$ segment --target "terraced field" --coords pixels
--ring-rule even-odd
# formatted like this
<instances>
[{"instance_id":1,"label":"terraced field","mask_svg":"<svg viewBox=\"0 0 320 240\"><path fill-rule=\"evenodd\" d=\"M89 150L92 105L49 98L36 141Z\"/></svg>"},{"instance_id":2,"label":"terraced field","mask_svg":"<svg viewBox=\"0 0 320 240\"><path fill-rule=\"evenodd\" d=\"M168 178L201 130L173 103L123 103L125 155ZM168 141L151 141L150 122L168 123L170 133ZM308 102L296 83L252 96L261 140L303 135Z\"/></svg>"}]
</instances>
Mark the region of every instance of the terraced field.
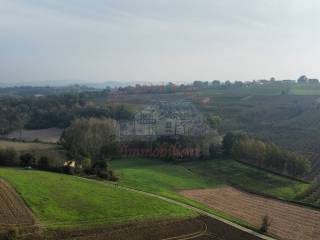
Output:
<instances>
[{"instance_id":1,"label":"terraced field","mask_svg":"<svg viewBox=\"0 0 320 240\"><path fill-rule=\"evenodd\" d=\"M261 226L263 217L267 215L271 219L271 224L268 232L285 240L313 240L320 239L320 211L291 204L276 200L270 199L244 192L243 192L231 187L220 187L222 188L210 189L188 190L179 191L182 195L205 204L211 207L227 213L238 218L242 219L258 228Z\"/></svg>"}]
</instances>

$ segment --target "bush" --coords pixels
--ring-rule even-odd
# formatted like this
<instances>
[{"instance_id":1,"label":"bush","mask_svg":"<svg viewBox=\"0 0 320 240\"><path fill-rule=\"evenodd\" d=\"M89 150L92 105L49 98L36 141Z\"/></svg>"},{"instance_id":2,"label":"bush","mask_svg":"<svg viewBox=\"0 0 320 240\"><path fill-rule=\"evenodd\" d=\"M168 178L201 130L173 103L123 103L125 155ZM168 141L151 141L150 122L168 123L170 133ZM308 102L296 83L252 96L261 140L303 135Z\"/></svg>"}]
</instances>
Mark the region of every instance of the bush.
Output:
<instances>
[{"instance_id":1,"label":"bush","mask_svg":"<svg viewBox=\"0 0 320 240\"><path fill-rule=\"evenodd\" d=\"M0 231L0 240L14 240L18 239L18 229L13 227L12 227L7 230Z\"/></svg>"},{"instance_id":2,"label":"bush","mask_svg":"<svg viewBox=\"0 0 320 240\"><path fill-rule=\"evenodd\" d=\"M260 228L260 232L265 233L267 233L269 228L271 224L271 221L268 215L265 215L262 220L262 223Z\"/></svg>"},{"instance_id":3,"label":"bush","mask_svg":"<svg viewBox=\"0 0 320 240\"><path fill-rule=\"evenodd\" d=\"M67 166L63 166L62 170L63 172L63 173L71 175L74 175L75 173L75 169L72 167L68 165Z\"/></svg>"},{"instance_id":4,"label":"bush","mask_svg":"<svg viewBox=\"0 0 320 240\"><path fill-rule=\"evenodd\" d=\"M83 158L81 161L81 164L83 169L88 169L92 167L92 161L89 157L85 157L87 158Z\"/></svg>"},{"instance_id":5,"label":"bush","mask_svg":"<svg viewBox=\"0 0 320 240\"><path fill-rule=\"evenodd\" d=\"M48 157L44 156L42 156L38 161L38 166L40 169L47 170L51 167L49 165L49 161Z\"/></svg>"},{"instance_id":6,"label":"bush","mask_svg":"<svg viewBox=\"0 0 320 240\"><path fill-rule=\"evenodd\" d=\"M222 156L222 149L220 145L210 144L209 149L209 153L211 158L218 158Z\"/></svg>"},{"instance_id":7,"label":"bush","mask_svg":"<svg viewBox=\"0 0 320 240\"><path fill-rule=\"evenodd\" d=\"M102 170L100 171L98 171L97 176L104 179L109 179L109 175L108 171Z\"/></svg>"},{"instance_id":8,"label":"bush","mask_svg":"<svg viewBox=\"0 0 320 240\"><path fill-rule=\"evenodd\" d=\"M34 165L35 161L35 159L34 155L31 154L31 153L28 153L24 154L20 156L21 166L27 167L30 166Z\"/></svg>"},{"instance_id":9,"label":"bush","mask_svg":"<svg viewBox=\"0 0 320 240\"><path fill-rule=\"evenodd\" d=\"M17 153L14 149L8 148L4 148L6 149L0 149L0 165L5 166L10 166L15 165L16 157L17 157Z\"/></svg>"}]
</instances>

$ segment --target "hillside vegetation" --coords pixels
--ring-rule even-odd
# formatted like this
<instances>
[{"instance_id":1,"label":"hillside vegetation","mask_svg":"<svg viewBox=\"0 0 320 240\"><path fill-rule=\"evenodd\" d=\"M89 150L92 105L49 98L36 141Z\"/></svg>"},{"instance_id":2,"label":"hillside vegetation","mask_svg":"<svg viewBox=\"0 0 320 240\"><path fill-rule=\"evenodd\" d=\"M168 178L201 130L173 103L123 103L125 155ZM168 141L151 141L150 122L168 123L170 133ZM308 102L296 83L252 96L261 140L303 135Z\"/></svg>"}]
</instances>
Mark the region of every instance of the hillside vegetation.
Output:
<instances>
[{"instance_id":1,"label":"hillside vegetation","mask_svg":"<svg viewBox=\"0 0 320 240\"><path fill-rule=\"evenodd\" d=\"M193 162L182 164L191 171L200 175L204 175L210 179L219 179L220 181L252 191L288 200L293 200L297 195L302 193L307 190L310 184L304 183L297 181L291 180L285 177L280 176L248 166L233 160L214 160L210 161Z\"/></svg>"},{"instance_id":2,"label":"hillside vegetation","mask_svg":"<svg viewBox=\"0 0 320 240\"><path fill-rule=\"evenodd\" d=\"M150 197L118 188L113 185L84 179L72 176L40 171L31 171L16 169L0 168L0 176L9 182L21 196L34 213L41 223L50 229L60 228L83 227L95 226L103 224L125 223L134 220L164 219L168 218L187 217L194 216L194 213L181 207Z\"/></svg>"}]
</instances>

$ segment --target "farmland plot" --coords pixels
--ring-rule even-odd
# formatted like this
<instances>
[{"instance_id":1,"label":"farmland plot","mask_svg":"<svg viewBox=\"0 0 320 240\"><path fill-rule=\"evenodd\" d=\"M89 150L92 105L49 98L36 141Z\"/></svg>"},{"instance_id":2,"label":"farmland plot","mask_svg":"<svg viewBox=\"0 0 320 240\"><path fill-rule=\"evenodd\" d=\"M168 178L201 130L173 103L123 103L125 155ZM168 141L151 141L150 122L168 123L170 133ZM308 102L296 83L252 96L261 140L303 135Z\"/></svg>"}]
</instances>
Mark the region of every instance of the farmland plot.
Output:
<instances>
[{"instance_id":1,"label":"farmland plot","mask_svg":"<svg viewBox=\"0 0 320 240\"><path fill-rule=\"evenodd\" d=\"M17 228L21 234L29 234L38 233L39 229L35 219L32 214L23 201L13 189L4 181L0 178L0 230L7 229L11 227Z\"/></svg>"},{"instance_id":2,"label":"farmland plot","mask_svg":"<svg viewBox=\"0 0 320 240\"><path fill-rule=\"evenodd\" d=\"M21 132L18 130L7 135L6 134L6 138L11 139L18 139L26 141L31 141L38 140L42 142L51 143L56 143L58 142L63 131L62 129L54 128L48 128L50 129L30 130L23 129Z\"/></svg>"},{"instance_id":3,"label":"farmland plot","mask_svg":"<svg viewBox=\"0 0 320 240\"><path fill-rule=\"evenodd\" d=\"M186 190L180 191L181 194L187 197L198 201L216 209L241 219L259 228L261 226L263 217L268 215L271 221L271 224L269 228L269 233L279 237L280 239L289 240L320 240L320 211L315 210L294 205L244 192L243 192L231 187L222 187L220 188L212 189Z\"/></svg>"}]
</instances>

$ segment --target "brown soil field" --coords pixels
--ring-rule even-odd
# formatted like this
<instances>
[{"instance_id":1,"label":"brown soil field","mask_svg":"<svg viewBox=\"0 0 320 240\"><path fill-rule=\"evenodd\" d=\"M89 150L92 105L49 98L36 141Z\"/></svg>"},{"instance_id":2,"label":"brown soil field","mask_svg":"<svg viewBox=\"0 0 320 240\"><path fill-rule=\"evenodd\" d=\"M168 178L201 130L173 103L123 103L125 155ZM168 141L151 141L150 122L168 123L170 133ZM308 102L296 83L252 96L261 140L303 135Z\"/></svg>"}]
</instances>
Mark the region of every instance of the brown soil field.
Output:
<instances>
[{"instance_id":1,"label":"brown soil field","mask_svg":"<svg viewBox=\"0 0 320 240\"><path fill-rule=\"evenodd\" d=\"M77 240L88 240L92 239L99 240L128 240L126 239L135 240L185 240L189 239L200 240L261 240L261 239L248 233L244 232L222 222L209 217L201 216L193 219L177 220L168 220L156 221L142 222L104 228L87 230L72 230L60 232L52 232L48 233L47 239L54 240L58 239Z\"/></svg>"},{"instance_id":2,"label":"brown soil field","mask_svg":"<svg viewBox=\"0 0 320 240\"><path fill-rule=\"evenodd\" d=\"M26 236L27 235L37 234L39 232L39 228L34 217L31 212L28 208L23 201L10 185L5 182L4 180L0 179L0 231L5 231L9 229L13 229L17 230L19 234Z\"/></svg>"},{"instance_id":3,"label":"brown soil field","mask_svg":"<svg viewBox=\"0 0 320 240\"><path fill-rule=\"evenodd\" d=\"M271 221L271 224L268 232L273 235L284 240L320 240L320 211L268 198L241 191L231 187L220 187L222 188L209 189L184 190L179 193L187 197L205 204L211 207L243 220L252 225L258 228L261 226L263 217L267 215Z\"/></svg>"},{"instance_id":4,"label":"brown soil field","mask_svg":"<svg viewBox=\"0 0 320 240\"><path fill-rule=\"evenodd\" d=\"M48 128L50 129L30 130L22 130L21 135L21 140L27 141L31 141L38 140L42 142L53 143L55 143L59 141L61 135L63 130L62 129L54 128ZM20 131L15 131L11 133L7 135L6 134L6 138L11 139L20 139Z\"/></svg>"}]
</instances>

